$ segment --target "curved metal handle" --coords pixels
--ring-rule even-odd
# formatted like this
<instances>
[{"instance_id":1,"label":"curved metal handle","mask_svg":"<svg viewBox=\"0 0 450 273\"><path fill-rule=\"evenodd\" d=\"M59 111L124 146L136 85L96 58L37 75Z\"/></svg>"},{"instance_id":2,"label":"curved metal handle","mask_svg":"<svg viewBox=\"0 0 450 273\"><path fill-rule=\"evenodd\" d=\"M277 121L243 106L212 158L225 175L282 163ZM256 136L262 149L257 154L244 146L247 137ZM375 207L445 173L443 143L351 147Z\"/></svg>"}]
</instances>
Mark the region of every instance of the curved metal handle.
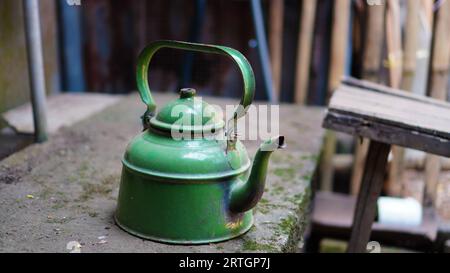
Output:
<instances>
[{"instance_id":1,"label":"curved metal handle","mask_svg":"<svg viewBox=\"0 0 450 273\"><path fill-rule=\"evenodd\" d=\"M153 42L143 49L138 58L137 71L137 84L141 99L148 107L146 114L153 116L155 112L156 106L155 102L151 94L148 82L148 68L152 57L160 48L170 48L186 50L223 55L230 57L238 66L242 75L244 86L244 91L239 105L243 107L237 107L233 115L234 120L243 116L244 116L247 111L247 107L252 103L254 96L255 84L255 80L252 68L246 58L238 51L229 47L213 45L201 44L176 41L166 40L162 40Z\"/></svg>"}]
</instances>

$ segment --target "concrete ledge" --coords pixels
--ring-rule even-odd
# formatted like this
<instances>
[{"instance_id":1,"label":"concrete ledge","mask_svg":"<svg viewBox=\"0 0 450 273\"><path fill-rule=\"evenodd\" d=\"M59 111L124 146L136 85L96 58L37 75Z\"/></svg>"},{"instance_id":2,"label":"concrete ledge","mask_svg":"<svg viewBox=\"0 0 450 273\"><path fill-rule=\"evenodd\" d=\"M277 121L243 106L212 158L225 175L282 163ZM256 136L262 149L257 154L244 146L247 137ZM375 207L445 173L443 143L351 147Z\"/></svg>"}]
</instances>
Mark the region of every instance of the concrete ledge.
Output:
<instances>
[{"instance_id":1,"label":"concrete ledge","mask_svg":"<svg viewBox=\"0 0 450 273\"><path fill-rule=\"evenodd\" d=\"M64 126L69 126L86 118L94 114L119 101L124 96L93 93L63 93L47 97L47 107L48 133L53 134ZM34 129L31 103L27 103L23 105L8 111L2 115L6 122L17 131L21 133L33 133Z\"/></svg>"},{"instance_id":2,"label":"concrete ledge","mask_svg":"<svg viewBox=\"0 0 450 273\"><path fill-rule=\"evenodd\" d=\"M130 235L115 225L112 217L115 209L121 169L121 157L129 140L141 130L140 115L146 110L137 95L133 94L122 99L116 104L95 115L72 126L60 130L45 143L32 145L0 162L0 252L70 252L66 247L70 241L80 242L82 252L295 252L302 239L308 217L307 209L311 198L311 182L321 148L323 131L320 127L324 109L288 105L280 107L280 116L283 120L279 130L286 136L288 148L273 155L270 164L266 191L255 211L255 223L249 232L239 238L221 243L197 246L175 246L143 240ZM260 142L245 142L250 155L253 155ZM161 105L175 96L169 95L158 95L155 100ZM237 101L205 98L208 102L220 104L233 103Z\"/></svg>"}]
</instances>

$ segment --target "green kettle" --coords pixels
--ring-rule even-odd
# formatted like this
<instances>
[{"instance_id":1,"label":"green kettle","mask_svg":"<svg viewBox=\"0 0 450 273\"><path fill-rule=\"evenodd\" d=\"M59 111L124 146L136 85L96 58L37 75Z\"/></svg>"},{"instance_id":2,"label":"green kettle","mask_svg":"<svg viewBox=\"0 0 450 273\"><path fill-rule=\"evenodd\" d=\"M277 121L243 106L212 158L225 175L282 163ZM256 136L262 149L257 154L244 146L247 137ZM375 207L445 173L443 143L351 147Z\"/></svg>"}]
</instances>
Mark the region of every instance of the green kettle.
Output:
<instances>
[{"instance_id":1,"label":"green kettle","mask_svg":"<svg viewBox=\"0 0 450 273\"><path fill-rule=\"evenodd\" d=\"M191 43L165 40L153 42L145 48L139 56L137 68L137 83L142 101L148 106L143 118L144 131L137 135L128 145L122 161L123 165L115 221L124 230L138 237L162 242L178 244L202 244L227 240L238 236L249 230L253 223L252 209L261 198L264 190L269 157L272 152L284 146L284 136L278 136L264 142L256 153L252 167L244 145L237 139L237 119L244 116L254 97L255 82L252 68L244 56L234 49L222 46ZM167 104L158 112L150 91L147 78L149 63L155 52L162 48L171 48L225 55L231 58L239 68L243 78L244 92L239 104L227 125L209 104L198 100L193 89L181 89L179 98ZM173 138L173 131L184 133L182 138ZM180 116L190 116L184 122L180 123Z\"/></svg>"}]
</instances>

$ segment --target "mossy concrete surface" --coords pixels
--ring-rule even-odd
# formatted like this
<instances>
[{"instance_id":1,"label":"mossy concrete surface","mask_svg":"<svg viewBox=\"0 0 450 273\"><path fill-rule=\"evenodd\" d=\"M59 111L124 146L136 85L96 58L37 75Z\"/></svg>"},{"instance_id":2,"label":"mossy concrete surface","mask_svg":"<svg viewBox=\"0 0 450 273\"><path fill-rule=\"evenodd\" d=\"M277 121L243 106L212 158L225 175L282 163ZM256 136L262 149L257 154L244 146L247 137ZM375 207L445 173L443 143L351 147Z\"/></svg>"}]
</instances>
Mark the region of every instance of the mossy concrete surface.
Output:
<instances>
[{"instance_id":1,"label":"mossy concrete surface","mask_svg":"<svg viewBox=\"0 0 450 273\"><path fill-rule=\"evenodd\" d=\"M121 167L121 158L129 140L141 130L140 117L145 108L136 94L131 94L110 107L86 120L62 129L46 143L32 145L0 162L0 252L69 252L68 243L74 241L81 243L81 252L296 252L301 242L308 216L308 211L311 195L311 180L317 166L323 135L321 124L324 109L287 105L280 108L280 132L286 136L287 148L272 155L265 194L255 210L255 223L251 230L239 238L216 244L193 246L168 245L140 239L125 232L114 224L113 215L116 205ZM260 141L245 141L251 157L259 145ZM173 95L157 95L156 100L161 105L174 97ZM208 102L218 104L237 103L233 100L224 100L208 98Z\"/></svg>"}]
</instances>

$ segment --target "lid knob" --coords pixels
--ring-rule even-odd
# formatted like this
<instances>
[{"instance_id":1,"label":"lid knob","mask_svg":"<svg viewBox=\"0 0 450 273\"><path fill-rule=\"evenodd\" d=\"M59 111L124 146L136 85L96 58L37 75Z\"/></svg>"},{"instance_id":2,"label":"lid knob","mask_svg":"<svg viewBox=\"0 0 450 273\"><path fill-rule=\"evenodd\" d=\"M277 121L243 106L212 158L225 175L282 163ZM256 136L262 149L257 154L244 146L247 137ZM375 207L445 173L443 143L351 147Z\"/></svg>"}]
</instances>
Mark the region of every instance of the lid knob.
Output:
<instances>
[{"instance_id":1,"label":"lid knob","mask_svg":"<svg viewBox=\"0 0 450 273\"><path fill-rule=\"evenodd\" d=\"M196 90L192 88L184 88L180 90L180 98L191 98L195 96L196 92Z\"/></svg>"}]
</instances>

